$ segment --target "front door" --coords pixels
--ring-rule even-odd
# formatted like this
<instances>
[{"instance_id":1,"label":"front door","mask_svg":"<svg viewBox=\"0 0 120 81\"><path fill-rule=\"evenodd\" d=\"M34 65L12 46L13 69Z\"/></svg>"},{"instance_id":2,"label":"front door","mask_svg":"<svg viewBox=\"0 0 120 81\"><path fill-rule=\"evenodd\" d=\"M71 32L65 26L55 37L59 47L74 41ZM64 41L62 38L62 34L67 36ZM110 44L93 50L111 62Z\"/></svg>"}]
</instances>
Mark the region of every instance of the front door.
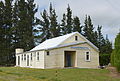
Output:
<instances>
[{"instance_id":1,"label":"front door","mask_svg":"<svg viewBox=\"0 0 120 81\"><path fill-rule=\"evenodd\" d=\"M64 66L67 67L74 67L75 65L75 53L77 52L73 51L65 51L65 55L63 56L65 56L64 61Z\"/></svg>"},{"instance_id":2,"label":"front door","mask_svg":"<svg viewBox=\"0 0 120 81\"><path fill-rule=\"evenodd\" d=\"M18 56L18 65L20 65L20 56Z\"/></svg>"},{"instance_id":3,"label":"front door","mask_svg":"<svg viewBox=\"0 0 120 81\"><path fill-rule=\"evenodd\" d=\"M27 55L27 66L29 66L29 55Z\"/></svg>"},{"instance_id":4,"label":"front door","mask_svg":"<svg viewBox=\"0 0 120 81\"><path fill-rule=\"evenodd\" d=\"M65 66L66 67L71 67L71 54L65 54L65 63L66 61Z\"/></svg>"}]
</instances>

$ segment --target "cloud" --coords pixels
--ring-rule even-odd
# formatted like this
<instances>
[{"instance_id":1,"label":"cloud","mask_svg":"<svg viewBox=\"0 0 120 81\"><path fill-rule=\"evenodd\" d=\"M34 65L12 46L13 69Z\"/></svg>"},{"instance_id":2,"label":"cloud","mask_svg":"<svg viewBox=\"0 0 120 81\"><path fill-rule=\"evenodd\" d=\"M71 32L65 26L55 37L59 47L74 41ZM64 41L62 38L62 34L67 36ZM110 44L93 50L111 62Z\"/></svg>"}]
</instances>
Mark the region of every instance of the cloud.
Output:
<instances>
[{"instance_id":1,"label":"cloud","mask_svg":"<svg viewBox=\"0 0 120 81\"><path fill-rule=\"evenodd\" d=\"M49 9L49 7L50 1L53 5L53 6L56 10L58 17L59 15L58 20L60 21L62 17L62 14L66 12L67 5L70 4L70 6L73 11L73 16L79 16L81 20L82 24L84 21L85 15L87 14L91 16L92 18L93 23L95 26L100 25L104 26L103 27L103 31L104 35L108 34L111 41L115 41L112 39L114 39L116 35L119 31L120 27L120 7L119 9L120 1L118 0L113 0L115 1L111 0L35 0L36 4L40 5L39 6L39 12L36 16L40 17L39 13L43 11L43 9Z\"/></svg>"}]
</instances>

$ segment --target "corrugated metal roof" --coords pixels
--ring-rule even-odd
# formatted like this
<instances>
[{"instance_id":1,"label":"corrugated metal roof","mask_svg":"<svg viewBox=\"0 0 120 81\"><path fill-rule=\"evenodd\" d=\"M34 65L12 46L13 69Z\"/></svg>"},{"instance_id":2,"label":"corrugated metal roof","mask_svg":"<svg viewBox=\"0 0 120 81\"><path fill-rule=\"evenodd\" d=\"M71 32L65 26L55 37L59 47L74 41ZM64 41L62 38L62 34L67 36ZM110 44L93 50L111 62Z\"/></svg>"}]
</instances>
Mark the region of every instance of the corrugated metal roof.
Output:
<instances>
[{"instance_id":1,"label":"corrugated metal roof","mask_svg":"<svg viewBox=\"0 0 120 81\"><path fill-rule=\"evenodd\" d=\"M64 41L68 38L77 33L79 32L75 32L61 36L50 39L47 40L37 46L30 50L30 51L34 51L44 49L48 49L52 48L57 47Z\"/></svg>"}]
</instances>

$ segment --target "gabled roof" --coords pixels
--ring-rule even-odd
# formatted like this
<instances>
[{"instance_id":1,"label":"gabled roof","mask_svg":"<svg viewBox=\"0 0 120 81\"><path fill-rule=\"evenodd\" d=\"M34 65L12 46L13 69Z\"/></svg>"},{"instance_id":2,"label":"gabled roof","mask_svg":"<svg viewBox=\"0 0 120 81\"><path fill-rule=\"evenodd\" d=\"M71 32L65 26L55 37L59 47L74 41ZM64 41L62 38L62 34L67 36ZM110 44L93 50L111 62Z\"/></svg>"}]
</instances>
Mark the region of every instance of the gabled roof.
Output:
<instances>
[{"instance_id":1,"label":"gabled roof","mask_svg":"<svg viewBox=\"0 0 120 81\"><path fill-rule=\"evenodd\" d=\"M35 47L31 50L29 51L34 51L39 50L52 48L56 47L68 38L77 33L79 32L75 32L61 36L50 39L47 40Z\"/></svg>"},{"instance_id":2,"label":"gabled roof","mask_svg":"<svg viewBox=\"0 0 120 81\"><path fill-rule=\"evenodd\" d=\"M80 42L76 43L75 44L82 43L87 43L91 46L98 51L99 51L97 47L88 40L83 36L79 33L78 32L75 32L61 36L50 39L47 40L37 46L30 50L31 51L44 50L52 49L55 48L64 47L64 45L61 46L60 44L73 35L76 34L80 35L81 38L85 39L85 41L78 41ZM74 44L74 43L73 42L72 46ZM69 44L67 45L68 46L69 46ZM71 45L71 44L70 44L70 45ZM66 46L66 45L65 45L65 46Z\"/></svg>"}]
</instances>

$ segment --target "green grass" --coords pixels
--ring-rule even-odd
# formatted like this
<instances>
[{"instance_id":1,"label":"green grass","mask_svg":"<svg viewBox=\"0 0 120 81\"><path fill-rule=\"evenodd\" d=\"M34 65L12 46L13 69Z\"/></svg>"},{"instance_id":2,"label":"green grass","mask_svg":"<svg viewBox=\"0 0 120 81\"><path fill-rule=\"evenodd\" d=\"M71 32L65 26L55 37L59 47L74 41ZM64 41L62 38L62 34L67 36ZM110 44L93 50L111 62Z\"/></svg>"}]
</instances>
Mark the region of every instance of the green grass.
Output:
<instances>
[{"instance_id":1,"label":"green grass","mask_svg":"<svg viewBox=\"0 0 120 81\"><path fill-rule=\"evenodd\" d=\"M27 68L11 67L0 67L0 81L120 81L120 78L114 78L108 75L111 73L107 70L105 69L44 69L46 70L40 69L33 69ZM57 70L57 74L56 72Z\"/></svg>"}]
</instances>

